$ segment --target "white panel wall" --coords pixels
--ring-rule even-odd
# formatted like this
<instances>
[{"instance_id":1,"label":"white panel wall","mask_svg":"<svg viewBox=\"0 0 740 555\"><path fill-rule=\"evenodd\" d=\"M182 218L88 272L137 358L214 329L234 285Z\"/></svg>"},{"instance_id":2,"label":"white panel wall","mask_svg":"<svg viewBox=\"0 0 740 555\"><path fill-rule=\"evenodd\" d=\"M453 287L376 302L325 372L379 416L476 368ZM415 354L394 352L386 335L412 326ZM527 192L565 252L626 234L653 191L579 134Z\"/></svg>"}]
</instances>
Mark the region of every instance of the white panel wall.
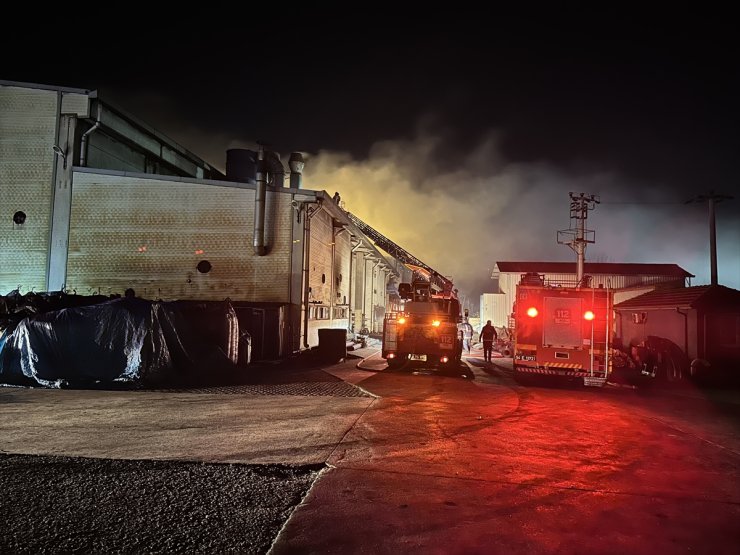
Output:
<instances>
[{"instance_id":1,"label":"white panel wall","mask_svg":"<svg viewBox=\"0 0 740 555\"><path fill-rule=\"evenodd\" d=\"M58 105L58 93L54 91L21 88L10 86L0 86L0 294L6 294L20 285L22 294L31 290L42 291L46 290L46 275L48 259L55 156L51 148L55 145ZM14 225L13 216L18 211L24 212L27 217L23 225Z\"/></svg>"},{"instance_id":2,"label":"white panel wall","mask_svg":"<svg viewBox=\"0 0 740 555\"><path fill-rule=\"evenodd\" d=\"M490 319L495 327L507 327L508 323L508 316L506 304L506 299L504 293L486 293L481 295L480 304L480 320L483 325Z\"/></svg>"},{"instance_id":3,"label":"white panel wall","mask_svg":"<svg viewBox=\"0 0 740 555\"><path fill-rule=\"evenodd\" d=\"M154 299L234 300L264 302L289 302L290 256L292 243L290 194L266 192L266 238L269 250L266 256L256 256L253 252L254 189L184 182L136 176L128 176L75 172L74 177L68 265L67 287L81 293L121 294L130 286L141 296ZM208 261L213 268L207 273L198 272L197 267L200 261Z\"/></svg>"}]
</instances>

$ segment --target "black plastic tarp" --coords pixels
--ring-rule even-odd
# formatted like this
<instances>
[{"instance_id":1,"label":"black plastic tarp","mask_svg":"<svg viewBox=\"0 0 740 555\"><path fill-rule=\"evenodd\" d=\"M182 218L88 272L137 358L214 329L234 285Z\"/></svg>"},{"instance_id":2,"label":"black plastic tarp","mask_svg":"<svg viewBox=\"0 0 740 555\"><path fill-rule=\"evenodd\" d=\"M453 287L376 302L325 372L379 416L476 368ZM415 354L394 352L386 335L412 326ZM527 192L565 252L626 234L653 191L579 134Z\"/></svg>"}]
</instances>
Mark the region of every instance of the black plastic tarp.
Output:
<instances>
[{"instance_id":1,"label":"black plastic tarp","mask_svg":"<svg viewBox=\"0 0 740 555\"><path fill-rule=\"evenodd\" d=\"M236 365L240 340L243 346L246 338L240 337L236 315L230 303L155 302L136 298L120 298L88 306L77 306L33 314L16 322L6 318L4 329L0 334L0 383L50 387L73 387L121 385L143 386L223 382L238 375L239 370Z\"/></svg>"}]
</instances>

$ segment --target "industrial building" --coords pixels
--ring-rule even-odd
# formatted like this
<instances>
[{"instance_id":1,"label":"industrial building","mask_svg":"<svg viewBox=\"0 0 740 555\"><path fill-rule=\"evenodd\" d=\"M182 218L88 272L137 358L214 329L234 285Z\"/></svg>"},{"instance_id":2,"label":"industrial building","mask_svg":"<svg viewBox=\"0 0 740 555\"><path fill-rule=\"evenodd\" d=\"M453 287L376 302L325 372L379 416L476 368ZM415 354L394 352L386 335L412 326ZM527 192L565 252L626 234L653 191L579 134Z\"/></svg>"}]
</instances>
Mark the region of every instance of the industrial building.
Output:
<instances>
[{"instance_id":1,"label":"industrial building","mask_svg":"<svg viewBox=\"0 0 740 555\"><path fill-rule=\"evenodd\" d=\"M491 278L494 280L494 295L481 301L481 320L491 319L495 326L510 327L510 316L513 311L517 285L525 274L537 274L542 278L544 283L564 287L577 285L577 262L520 262L500 261L495 264ZM585 262L584 273L590 277L591 286L608 288L615 291L615 304L655 289L674 288L682 288L690 285L690 279L694 276L676 264L608 263L593 263ZM484 300L490 305L489 311L483 314Z\"/></svg>"},{"instance_id":2,"label":"industrial building","mask_svg":"<svg viewBox=\"0 0 740 555\"><path fill-rule=\"evenodd\" d=\"M304 189L302 181L303 158L298 152L291 155L288 171L274 151L229 150L226 175L134 116L99 97L96 91L0 81L0 296L15 290L42 292L66 291L81 294L123 295L128 290L147 299L220 302L227 298L236 310L240 326L252 335L252 359L277 358L318 344L318 329L335 328L369 332L382 330L382 317L393 298L393 285L403 276L398 264L378 250L341 207L325 191Z\"/></svg>"}]
</instances>

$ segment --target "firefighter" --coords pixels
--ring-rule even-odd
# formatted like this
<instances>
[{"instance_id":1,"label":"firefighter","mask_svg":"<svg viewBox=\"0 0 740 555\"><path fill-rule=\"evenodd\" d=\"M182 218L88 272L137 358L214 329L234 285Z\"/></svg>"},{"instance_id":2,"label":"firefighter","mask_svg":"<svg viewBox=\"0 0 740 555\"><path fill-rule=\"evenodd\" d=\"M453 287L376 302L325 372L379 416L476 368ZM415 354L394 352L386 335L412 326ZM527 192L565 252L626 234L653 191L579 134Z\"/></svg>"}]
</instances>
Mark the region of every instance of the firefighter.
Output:
<instances>
[{"instance_id":1,"label":"firefighter","mask_svg":"<svg viewBox=\"0 0 740 555\"><path fill-rule=\"evenodd\" d=\"M485 326L481 330L480 335L480 339L483 343L484 355L484 360L491 363L493 344L498 337L497 333L490 320L488 320Z\"/></svg>"},{"instance_id":2,"label":"firefighter","mask_svg":"<svg viewBox=\"0 0 740 555\"><path fill-rule=\"evenodd\" d=\"M466 317L464 322L461 326L463 333L463 337L464 349L470 354L474 331L472 326Z\"/></svg>"}]
</instances>

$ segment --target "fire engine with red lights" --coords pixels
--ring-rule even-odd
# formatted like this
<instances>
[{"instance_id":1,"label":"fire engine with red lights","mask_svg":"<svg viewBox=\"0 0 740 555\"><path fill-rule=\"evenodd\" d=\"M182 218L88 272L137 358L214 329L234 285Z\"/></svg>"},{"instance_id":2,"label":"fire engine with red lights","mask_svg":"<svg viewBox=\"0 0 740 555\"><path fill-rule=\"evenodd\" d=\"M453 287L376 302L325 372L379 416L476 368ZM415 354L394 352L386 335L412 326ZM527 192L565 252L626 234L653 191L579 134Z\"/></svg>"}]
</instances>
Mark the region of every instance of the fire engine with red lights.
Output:
<instances>
[{"instance_id":1,"label":"fire engine with red lights","mask_svg":"<svg viewBox=\"0 0 740 555\"><path fill-rule=\"evenodd\" d=\"M611 367L610 355L612 319L613 295L609 289L601 287L562 287L545 283L544 276L536 274L525 274L517 286L514 310L514 344L513 363L515 380L523 381L544 375L581 380L588 386L602 386L609 376Z\"/></svg>"},{"instance_id":2,"label":"fire engine with red lights","mask_svg":"<svg viewBox=\"0 0 740 555\"><path fill-rule=\"evenodd\" d=\"M437 275L441 280L442 288L435 287L435 280L416 279L411 283L400 283L398 289L399 295L404 301L402 311L387 313L384 320L382 342L382 355L387 361L390 368L412 363L433 366L452 366L459 363L462 355L463 331L458 327L462 320L459 301L450 281Z\"/></svg>"},{"instance_id":3,"label":"fire engine with red lights","mask_svg":"<svg viewBox=\"0 0 740 555\"><path fill-rule=\"evenodd\" d=\"M350 221L377 245L406 266L414 274L411 283L399 283L398 293L403 302L401 310L386 313L383 324L382 355L391 367L412 363L439 366L452 366L461 362L463 338L461 307L451 280L443 276L417 258L354 215L346 211Z\"/></svg>"}]
</instances>

